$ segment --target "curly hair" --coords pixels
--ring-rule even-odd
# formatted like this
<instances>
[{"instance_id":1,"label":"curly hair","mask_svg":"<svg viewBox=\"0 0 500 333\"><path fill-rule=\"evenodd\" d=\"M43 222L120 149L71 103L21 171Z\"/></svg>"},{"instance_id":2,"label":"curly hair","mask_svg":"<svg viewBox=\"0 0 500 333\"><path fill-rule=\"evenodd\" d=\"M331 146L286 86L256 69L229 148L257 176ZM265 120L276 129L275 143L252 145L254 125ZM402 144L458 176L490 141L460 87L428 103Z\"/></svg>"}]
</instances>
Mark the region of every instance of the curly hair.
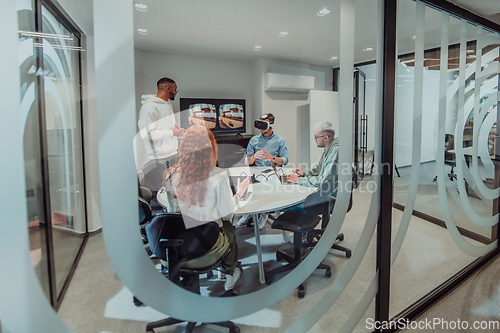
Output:
<instances>
[{"instance_id":1,"label":"curly hair","mask_svg":"<svg viewBox=\"0 0 500 333\"><path fill-rule=\"evenodd\" d=\"M205 127L200 125L196 125L189 128L184 134L179 146L179 154L178 163L165 171L163 186L165 186L166 180L172 177L174 173L179 172L179 182L176 188L176 197L179 202L188 202L190 206L193 205L203 206L207 189L207 183L210 171L214 168L217 162L217 145L213 133Z\"/></svg>"}]
</instances>

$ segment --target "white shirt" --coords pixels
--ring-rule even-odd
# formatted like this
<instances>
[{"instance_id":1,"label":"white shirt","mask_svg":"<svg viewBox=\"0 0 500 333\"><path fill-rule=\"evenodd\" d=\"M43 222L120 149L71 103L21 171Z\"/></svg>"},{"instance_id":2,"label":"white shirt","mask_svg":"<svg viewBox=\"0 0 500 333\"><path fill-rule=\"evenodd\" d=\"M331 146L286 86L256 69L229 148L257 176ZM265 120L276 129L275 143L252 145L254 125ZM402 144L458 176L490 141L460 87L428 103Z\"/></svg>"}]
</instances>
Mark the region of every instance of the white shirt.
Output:
<instances>
[{"instance_id":1,"label":"white shirt","mask_svg":"<svg viewBox=\"0 0 500 333\"><path fill-rule=\"evenodd\" d=\"M172 176L171 181L167 181L166 188L168 194L169 191L167 208L169 212L181 212L182 215L186 215L198 221L207 221L205 222L216 221L222 227L221 218L230 216L236 211L236 201L231 190L228 174L222 169L215 167L209 174L207 181L207 188L204 202L202 206L192 205L188 202L178 202L173 196L178 186L180 175L178 171Z\"/></svg>"},{"instance_id":2,"label":"white shirt","mask_svg":"<svg viewBox=\"0 0 500 333\"><path fill-rule=\"evenodd\" d=\"M140 135L143 140L149 159L157 159L166 158L177 153L178 145L178 139L174 135L172 130L176 124L173 109L170 101L166 101L153 95L143 95L138 124Z\"/></svg>"}]
</instances>

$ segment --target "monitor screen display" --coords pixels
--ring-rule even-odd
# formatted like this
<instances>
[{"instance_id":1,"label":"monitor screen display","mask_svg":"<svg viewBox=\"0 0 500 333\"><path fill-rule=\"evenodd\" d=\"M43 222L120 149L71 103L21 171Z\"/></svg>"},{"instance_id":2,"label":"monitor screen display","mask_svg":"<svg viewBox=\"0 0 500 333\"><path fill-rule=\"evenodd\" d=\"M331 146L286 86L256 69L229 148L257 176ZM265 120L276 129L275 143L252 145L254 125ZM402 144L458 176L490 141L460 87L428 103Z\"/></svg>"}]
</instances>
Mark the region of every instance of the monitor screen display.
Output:
<instances>
[{"instance_id":1,"label":"monitor screen display","mask_svg":"<svg viewBox=\"0 0 500 333\"><path fill-rule=\"evenodd\" d=\"M195 125L201 125L206 127L216 133L242 133L246 132L246 107L244 99L222 99L200 98L180 98L181 122L181 127L186 128Z\"/></svg>"},{"instance_id":2,"label":"monitor screen display","mask_svg":"<svg viewBox=\"0 0 500 333\"><path fill-rule=\"evenodd\" d=\"M197 125L201 125L205 126L209 129L212 130L216 127L217 123L217 116L216 107L214 104L200 103L195 104L190 104L188 110L189 126Z\"/></svg>"},{"instance_id":3,"label":"monitor screen display","mask_svg":"<svg viewBox=\"0 0 500 333\"><path fill-rule=\"evenodd\" d=\"M219 124L222 129L241 129L244 125L244 115L243 106L240 104L224 104L219 106L219 110L218 114L219 118Z\"/></svg>"}]
</instances>

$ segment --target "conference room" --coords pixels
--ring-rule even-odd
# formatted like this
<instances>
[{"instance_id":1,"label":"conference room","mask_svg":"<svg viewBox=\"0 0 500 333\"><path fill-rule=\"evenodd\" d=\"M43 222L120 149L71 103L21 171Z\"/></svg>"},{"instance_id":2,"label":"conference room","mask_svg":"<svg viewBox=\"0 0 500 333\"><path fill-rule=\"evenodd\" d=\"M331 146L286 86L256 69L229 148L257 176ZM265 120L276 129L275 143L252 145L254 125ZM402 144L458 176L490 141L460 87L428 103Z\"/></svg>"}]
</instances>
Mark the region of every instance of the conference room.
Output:
<instances>
[{"instance_id":1,"label":"conference room","mask_svg":"<svg viewBox=\"0 0 500 333\"><path fill-rule=\"evenodd\" d=\"M499 25L468 12L426 1L398 0L390 7L385 1L254 1L250 3L223 0L186 2L153 0L126 4L106 0L102 8L69 1L41 1L42 10L21 9L17 31L30 31L31 14L38 11L47 23L46 32L59 36L78 36L79 43L69 49L65 41L36 36L18 33L22 90L20 103L24 118L20 163L25 191L29 237L26 249L38 302L55 331L144 331L149 323L170 317L187 322L162 321L173 325L156 332L196 329L202 331L220 330L209 323L222 323L232 331L372 331L365 325L370 318L416 318L427 304L431 304L496 254L498 233L498 177L496 173ZM152 241L146 229L155 219L167 225L175 220L168 207L168 190L160 182L150 195L137 194L148 159L138 125L142 95L157 95L157 81L164 76L175 80L177 90L171 103L176 124L185 129L203 125L213 135L217 150L217 167L240 199L226 221L235 225L242 216L251 215L254 222L234 228L241 278L227 291L220 261L201 270L184 270L182 279L194 279L194 287L180 283L174 273L176 240L161 237ZM317 164L325 150L317 145L316 123L332 122L338 144L337 178L317 188L285 183L284 177L295 168L308 169ZM262 133L253 123L266 113L274 114L273 132L285 140L289 156L287 165L256 167L244 164L249 139ZM320 197L304 215L287 210L291 207L313 201ZM217 238L219 228L204 220L199 228ZM36 62L39 47L48 65L36 75ZM301 224L308 218L307 230L298 230L287 219L300 217ZM247 193L238 193L237 176L241 180L251 178ZM261 230L256 222L264 212L270 216ZM382 29L384 22L393 24L392 34ZM2 325L16 325L2 313ZM161 254L144 251L148 247L160 249ZM37 104L48 110L40 114Z\"/></svg>"}]
</instances>

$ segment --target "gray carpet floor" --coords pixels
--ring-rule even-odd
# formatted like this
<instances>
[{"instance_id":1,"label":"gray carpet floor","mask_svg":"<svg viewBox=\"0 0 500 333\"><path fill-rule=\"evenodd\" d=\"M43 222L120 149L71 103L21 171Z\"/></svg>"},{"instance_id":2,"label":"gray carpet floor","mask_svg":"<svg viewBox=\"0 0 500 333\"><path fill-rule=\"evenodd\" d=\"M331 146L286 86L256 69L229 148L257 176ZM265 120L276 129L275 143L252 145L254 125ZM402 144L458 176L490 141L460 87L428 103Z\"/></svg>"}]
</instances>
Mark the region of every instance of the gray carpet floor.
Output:
<instances>
[{"instance_id":1,"label":"gray carpet floor","mask_svg":"<svg viewBox=\"0 0 500 333\"><path fill-rule=\"evenodd\" d=\"M500 332L500 285L499 281L500 271L500 254L495 259L491 261L483 267L471 277L461 284L461 286L450 293L435 304L430 309L414 320L418 322L432 322L436 321L435 331L460 332ZM468 329L451 329L452 326L451 321L457 322L459 320L467 322ZM478 322L482 329L473 329L474 322ZM430 330L422 330L419 332L430 332ZM445 321L449 322L447 327ZM405 331L411 331L407 329Z\"/></svg>"},{"instance_id":2,"label":"gray carpet floor","mask_svg":"<svg viewBox=\"0 0 500 333\"><path fill-rule=\"evenodd\" d=\"M98 234L90 238L59 311L60 316L70 328L77 332L144 332L146 323L166 316L149 307L135 307L132 302L132 294L117 278L106 255L102 235ZM447 230L416 217L412 217L401 251L393 266L391 280L391 316L397 314L475 259L462 253L451 239ZM342 253L332 250L323 261L332 267L332 278L326 278L323 272L317 270L306 282L306 297L300 300L294 292L270 307L248 316L234 320L243 332L281 332L290 326L321 299L349 261ZM371 242L359 268L350 283L327 313L312 327L311 332L334 332L339 330L355 309L375 274L376 243L373 235ZM235 289L238 294L244 294L266 287L257 282L257 267L252 228L237 228L238 245L244 272ZM369 206L371 194L362 187L353 193L354 203L352 210L347 214L341 230L346 235L342 245L354 249L359 240ZM281 235L267 226L262 231L265 270L280 264L275 261L275 250L283 245ZM204 279L202 284L205 295L217 296L223 289L223 282ZM373 302L355 328L353 332L367 332L366 320L375 316ZM393 209L393 235L399 226L403 212ZM195 328L195 332L222 332L223 330L211 325L203 325ZM180 324L176 326L156 330L156 332L181 332L185 326ZM453 302L462 308L468 308L468 298L458 296ZM493 278L487 278L490 283L489 289L482 292L487 297L492 296L489 292L498 287Z\"/></svg>"}]
</instances>

